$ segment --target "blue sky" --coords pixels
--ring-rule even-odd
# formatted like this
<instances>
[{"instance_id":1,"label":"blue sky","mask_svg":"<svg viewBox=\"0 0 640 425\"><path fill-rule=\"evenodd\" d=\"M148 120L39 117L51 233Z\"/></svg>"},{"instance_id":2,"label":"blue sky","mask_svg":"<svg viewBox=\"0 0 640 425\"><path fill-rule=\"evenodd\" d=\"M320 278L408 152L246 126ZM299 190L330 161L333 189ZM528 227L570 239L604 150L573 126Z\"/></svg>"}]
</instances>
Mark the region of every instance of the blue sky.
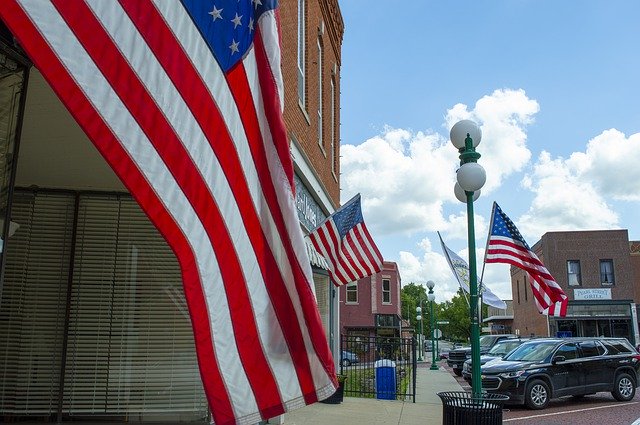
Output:
<instances>
[{"instance_id":1,"label":"blue sky","mask_svg":"<svg viewBox=\"0 0 640 425\"><path fill-rule=\"evenodd\" d=\"M483 138L478 148L488 181L475 205L478 253L481 263L493 200L499 203L532 246L545 232L561 230L627 228L631 240L640 240L640 61L640 1L566 1L534 0L372 2L360 0L344 0L339 3L345 23L341 75L342 202L361 192L365 219L385 258L399 263L403 283L436 281L438 301L450 298L457 287L443 257L435 231L440 231L450 248L467 258L465 207L453 197L454 172L457 167L457 153L448 140L449 128L460 119L473 119L482 126ZM486 267L485 280L492 290L504 298L511 298L508 267L493 264Z\"/></svg>"}]
</instances>

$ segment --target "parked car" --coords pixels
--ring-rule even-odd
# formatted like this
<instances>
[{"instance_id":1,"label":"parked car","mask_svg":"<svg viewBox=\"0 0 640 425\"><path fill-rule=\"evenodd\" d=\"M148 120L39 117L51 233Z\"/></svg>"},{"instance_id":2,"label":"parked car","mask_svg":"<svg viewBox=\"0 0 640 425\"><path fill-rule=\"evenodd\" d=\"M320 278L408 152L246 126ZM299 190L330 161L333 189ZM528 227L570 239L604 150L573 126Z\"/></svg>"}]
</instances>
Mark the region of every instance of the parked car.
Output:
<instances>
[{"instance_id":1,"label":"parked car","mask_svg":"<svg viewBox=\"0 0 640 425\"><path fill-rule=\"evenodd\" d=\"M354 353L350 351L342 350L341 357L341 365L345 367L347 367L355 363L359 362L358 356Z\"/></svg>"},{"instance_id":2,"label":"parked car","mask_svg":"<svg viewBox=\"0 0 640 425\"><path fill-rule=\"evenodd\" d=\"M483 365L493 360L501 359L523 343L531 339L528 338L507 338L497 341L495 344L486 354L480 357L480 364ZM468 382L471 382L472 368L472 359L468 359L463 363L462 374L463 378Z\"/></svg>"},{"instance_id":3,"label":"parked car","mask_svg":"<svg viewBox=\"0 0 640 425\"><path fill-rule=\"evenodd\" d=\"M564 396L580 397L602 391L610 392L617 401L628 401L633 399L639 382L640 362L640 355L625 338L565 338L532 340L522 344L502 359L487 363L481 367L482 383L483 390L493 393L507 395L510 403L524 404L531 409L544 409L551 399Z\"/></svg>"},{"instance_id":4,"label":"parked car","mask_svg":"<svg viewBox=\"0 0 640 425\"><path fill-rule=\"evenodd\" d=\"M463 365L466 360L471 358L471 347L462 347L460 348L449 350L447 362L448 366L452 368L454 372L457 376L461 376ZM480 353L481 355L485 354L499 341L503 339L516 337L516 335L508 334L501 334L499 335L485 335L481 336L479 341L480 345Z\"/></svg>"}]
</instances>

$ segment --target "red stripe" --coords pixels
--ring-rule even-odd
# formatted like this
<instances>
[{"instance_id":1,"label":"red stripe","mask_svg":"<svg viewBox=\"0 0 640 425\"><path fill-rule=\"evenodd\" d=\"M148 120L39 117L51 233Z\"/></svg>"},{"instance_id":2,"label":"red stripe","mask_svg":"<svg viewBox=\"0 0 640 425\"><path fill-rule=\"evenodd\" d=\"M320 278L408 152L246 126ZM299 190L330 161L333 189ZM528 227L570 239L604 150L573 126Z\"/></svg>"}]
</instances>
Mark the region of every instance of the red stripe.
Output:
<instances>
[{"instance_id":1,"label":"red stripe","mask_svg":"<svg viewBox=\"0 0 640 425\"><path fill-rule=\"evenodd\" d=\"M232 407L218 369L216 356L212 348L211 334L205 300L197 269L194 255L182 231L172 218L136 165L121 146L119 141L76 84L50 48L47 42L43 40L35 27L13 0L8 0L0 9L5 21L59 97L67 107L76 120L158 229L176 254L181 267L184 288L192 321L201 375L210 405L215 406L218 412L216 423L227 423L234 420Z\"/></svg>"},{"instance_id":2,"label":"red stripe","mask_svg":"<svg viewBox=\"0 0 640 425\"><path fill-rule=\"evenodd\" d=\"M367 254L370 261L374 268L372 273L376 273L382 270L383 259L364 222L357 225L356 227L362 238L366 238L371 249L369 249L363 239L361 245L365 253Z\"/></svg>"},{"instance_id":3,"label":"red stripe","mask_svg":"<svg viewBox=\"0 0 640 425\"><path fill-rule=\"evenodd\" d=\"M374 274L367 263L366 253L363 257L363 255L357 247L366 248L362 246L362 241L358 239L359 235L355 232L357 231L354 227L345 237L343 241L343 246L348 246L354 254L353 264L357 266L361 269L361 273L358 274L358 278L362 278Z\"/></svg>"},{"instance_id":4,"label":"red stripe","mask_svg":"<svg viewBox=\"0 0 640 425\"><path fill-rule=\"evenodd\" d=\"M284 170L288 179L292 193L295 193L295 184L293 178L294 172L289 140L283 115L280 111L282 106L280 100L274 75L269 63L259 27L257 29L254 40L254 48L258 65L260 69L259 75L259 79L265 105L265 115L268 121L274 144ZM278 39L281 40L279 32ZM276 15L277 20L280 17Z\"/></svg>"},{"instance_id":5,"label":"red stripe","mask_svg":"<svg viewBox=\"0 0 640 425\"><path fill-rule=\"evenodd\" d=\"M294 250L278 200L277 192L269 171L265 166L264 173L260 178L265 195L280 235L294 275L294 280L304 316L305 324L310 336L310 341L323 368L337 388L337 382L333 357L326 336L315 298L311 287L314 283L308 281L305 273ZM292 196L295 191L295 186L293 182L293 163L289 148L289 142L280 108L276 86L264 48L261 32L258 28L255 34L254 41L255 56L265 112L268 120L273 143L279 156L279 162L288 179L291 192L284 188L280 187L280 193L284 192L284 196ZM249 140L252 153L255 163L268 164L264 143L257 126L254 134L249 134ZM305 393L305 399L309 404L317 401L316 392L312 393ZM278 177L278 169L273 172ZM255 109L248 110L255 114ZM256 106L251 101L250 106ZM297 224L294 231L298 231Z\"/></svg>"},{"instance_id":6,"label":"red stripe","mask_svg":"<svg viewBox=\"0 0 640 425\"><path fill-rule=\"evenodd\" d=\"M335 238L330 237L332 233L326 225L323 225L313 233L320 239L320 244L324 247L333 265L334 282L340 285L344 284L350 281L348 276L343 273L341 264L336 250L337 248L334 243Z\"/></svg>"},{"instance_id":7,"label":"red stripe","mask_svg":"<svg viewBox=\"0 0 640 425\"><path fill-rule=\"evenodd\" d=\"M343 255L342 241L333 220L331 220L325 228L327 234L331 241L330 243L335 247L335 252L336 260L343 270L346 275L347 280L342 283L344 284L353 281L357 280L357 275L351 270L347 259Z\"/></svg>"},{"instance_id":8,"label":"red stripe","mask_svg":"<svg viewBox=\"0 0 640 425\"><path fill-rule=\"evenodd\" d=\"M246 181L239 158L227 133L220 135L218 130L224 123L215 104L208 95L203 100L201 95L208 89L172 34L166 27L162 18L154 7L144 2L122 1L123 5L175 84L179 88L191 110L201 124L203 131L207 136L229 181L234 183L232 189L240 210L246 213L244 217L246 229L258 259L265 283L291 353L302 390L306 395L313 394L306 402L315 402L315 389L311 376L310 367L299 322L290 320L295 314L295 309L261 226ZM306 298L313 302L308 283L297 261L277 200L276 190L273 186L251 93L243 67L238 65L227 77L237 104L243 106L240 110L242 119L263 191L294 272L296 285L299 293L307 292ZM312 341L326 341L319 316L316 325L314 320L306 320ZM324 350L324 363L332 365L327 374L333 375L333 364L328 347L323 350L319 347L315 347L321 359ZM254 387L254 391L275 394L274 390L267 387ZM318 309L308 301L302 312L309 313L309 307L313 307L312 313ZM302 294L301 301L306 297Z\"/></svg>"},{"instance_id":9,"label":"red stripe","mask_svg":"<svg viewBox=\"0 0 640 425\"><path fill-rule=\"evenodd\" d=\"M251 306L242 268L221 212L181 142L150 95L113 44L109 36L98 29L102 26L84 3L70 3L63 0L54 0L54 3L117 93L133 115L169 168L200 219L214 247L225 290L239 355L261 411L281 404L277 385L273 376L263 371L271 369L261 346L258 329ZM220 135L226 127L216 125ZM280 405L279 414L285 409Z\"/></svg>"},{"instance_id":10,"label":"red stripe","mask_svg":"<svg viewBox=\"0 0 640 425\"><path fill-rule=\"evenodd\" d=\"M362 230L366 236L368 240L372 250L374 251L376 256L379 260L375 263L378 264L380 268L375 272L379 272L382 268L383 257L373 239L364 222L362 222Z\"/></svg>"},{"instance_id":11,"label":"red stripe","mask_svg":"<svg viewBox=\"0 0 640 425\"><path fill-rule=\"evenodd\" d=\"M488 248L485 263L499 263L506 262L505 259L509 258L516 262L518 267L523 268L537 274L544 276L549 280L554 280L542 263L534 262L534 265L538 265L542 270L528 265L532 261L528 261L531 257L515 255L512 251L490 248ZM493 256L500 256L498 257L491 257Z\"/></svg>"},{"instance_id":12,"label":"red stripe","mask_svg":"<svg viewBox=\"0 0 640 425\"><path fill-rule=\"evenodd\" d=\"M520 252L522 257L529 258L531 262L544 267L543 263L539 259L532 251L528 250L520 245L505 241L499 240L491 239L488 245L490 248L494 246L496 250L501 250L500 246L505 246L510 247L514 249L518 252ZM515 256L519 255L514 253L513 255Z\"/></svg>"},{"instance_id":13,"label":"red stripe","mask_svg":"<svg viewBox=\"0 0 640 425\"><path fill-rule=\"evenodd\" d=\"M357 252L354 252L352 245L353 240L351 236L348 232L342 240L341 247L341 254L342 258L346 261L354 272L357 280L365 274L365 273L360 264L360 260L357 255Z\"/></svg>"}]
</instances>

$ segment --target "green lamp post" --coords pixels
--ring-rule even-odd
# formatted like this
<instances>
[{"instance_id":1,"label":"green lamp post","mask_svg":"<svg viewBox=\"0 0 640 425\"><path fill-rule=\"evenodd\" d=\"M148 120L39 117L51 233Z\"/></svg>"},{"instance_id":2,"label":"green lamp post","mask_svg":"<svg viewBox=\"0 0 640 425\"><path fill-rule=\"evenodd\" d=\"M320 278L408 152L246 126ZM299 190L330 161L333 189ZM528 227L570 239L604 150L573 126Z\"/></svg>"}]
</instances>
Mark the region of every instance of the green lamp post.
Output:
<instances>
[{"instance_id":1,"label":"green lamp post","mask_svg":"<svg viewBox=\"0 0 640 425\"><path fill-rule=\"evenodd\" d=\"M432 361L431 365L430 370L437 370L439 369L436 363L436 359L435 340L434 342L435 335L434 318L433 305L435 298L433 290L435 283L429 279L426 284L429 291L428 294L428 299L430 303L430 323L431 335Z\"/></svg>"},{"instance_id":2,"label":"green lamp post","mask_svg":"<svg viewBox=\"0 0 640 425\"><path fill-rule=\"evenodd\" d=\"M423 345L423 334L424 336L423 327L422 304L422 298L420 298L420 306L416 307L416 314L417 312L416 320L420 322L420 336L418 339L418 361L423 361L422 353L424 348Z\"/></svg>"},{"instance_id":3,"label":"green lamp post","mask_svg":"<svg viewBox=\"0 0 640 425\"><path fill-rule=\"evenodd\" d=\"M468 120L462 120L455 124L450 131L450 137L452 144L459 150L460 167L457 171L457 182L453 190L457 199L467 204L469 268L470 301L472 381L472 393L474 397L480 397L482 392L480 373L480 348L479 344L480 334L478 310L479 304L475 244L474 217L473 202L479 197L481 188L486 181L486 174L484 168L476 162L482 156L474 150L481 140L481 131L475 122Z\"/></svg>"}]
</instances>

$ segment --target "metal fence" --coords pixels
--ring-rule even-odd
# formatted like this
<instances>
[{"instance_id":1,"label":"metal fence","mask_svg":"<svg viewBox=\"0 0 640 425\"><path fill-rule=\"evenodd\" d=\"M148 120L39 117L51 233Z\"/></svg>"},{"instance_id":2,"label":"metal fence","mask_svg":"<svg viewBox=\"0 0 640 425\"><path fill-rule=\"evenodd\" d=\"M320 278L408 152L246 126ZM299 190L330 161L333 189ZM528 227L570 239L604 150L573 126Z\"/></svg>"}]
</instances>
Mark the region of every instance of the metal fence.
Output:
<instances>
[{"instance_id":1,"label":"metal fence","mask_svg":"<svg viewBox=\"0 0 640 425\"><path fill-rule=\"evenodd\" d=\"M344 384L344 395L355 397L389 399L415 402L415 385L417 361L416 357L417 345L415 338L383 337L370 337L341 335L341 351L340 374L347 378Z\"/></svg>"}]
</instances>

